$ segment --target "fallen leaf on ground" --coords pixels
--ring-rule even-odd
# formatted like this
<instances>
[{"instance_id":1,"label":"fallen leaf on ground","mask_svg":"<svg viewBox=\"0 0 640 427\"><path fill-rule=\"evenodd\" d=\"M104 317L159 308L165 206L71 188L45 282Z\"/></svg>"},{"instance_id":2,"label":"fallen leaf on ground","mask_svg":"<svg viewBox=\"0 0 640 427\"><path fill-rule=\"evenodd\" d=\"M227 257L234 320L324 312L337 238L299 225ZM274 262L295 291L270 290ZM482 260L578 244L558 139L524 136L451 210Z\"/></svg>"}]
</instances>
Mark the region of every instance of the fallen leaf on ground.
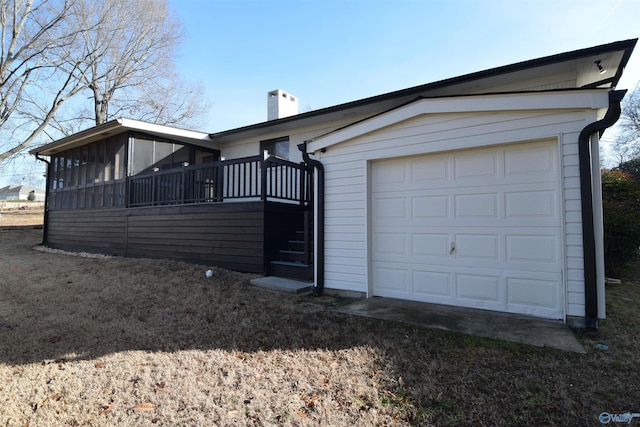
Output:
<instances>
[{"instance_id":1,"label":"fallen leaf on ground","mask_svg":"<svg viewBox=\"0 0 640 427\"><path fill-rule=\"evenodd\" d=\"M40 402L35 405L35 410L39 409L43 407L49 403L51 401L59 401L62 397L61 393L56 393L46 398Z\"/></svg>"},{"instance_id":2,"label":"fallen leaf on ground","mask_svg":"<svg viewBox=\"0 0 640 427\"><path fill-rule=\"evenodd\" d=\"M114 403L112 402L107 405L103 405L98 411L98 414L101 415L106 415L112 411L114 406Z\"/></svg>"},{"instance_id":3,"label":"fallen leaf on ground","mask_svg":"<svg viewBox=\"0 0 640 427\"><path fill-rule=\"evenodd\" d=\"M138 412L147 412L152 411L156 409L156 405L151 403L142 403L133 407L132 410Z\"/></svg>"},{"instance_id":4,"label":"fallen leaf on ground","mask_svg":"<svg viewBox=\"0 0 640 427\"><path fill-rule=\"evenodd\" d=\"M308 414L304 413L300 413L302 412L296 414L299 416L297 417L306 418L308 417Z\"/></svg>"},{"instance_id":5,"label":"fallen leaf on ground","mask_svg":"<svg viewBox=\"0 0 640 427\"><path fill-rule=\"evenodd\" d=\"M105 367L106 363L104 362L98 362L94 364L96 368L101 368Z\"/></svg>"}]
</instances>

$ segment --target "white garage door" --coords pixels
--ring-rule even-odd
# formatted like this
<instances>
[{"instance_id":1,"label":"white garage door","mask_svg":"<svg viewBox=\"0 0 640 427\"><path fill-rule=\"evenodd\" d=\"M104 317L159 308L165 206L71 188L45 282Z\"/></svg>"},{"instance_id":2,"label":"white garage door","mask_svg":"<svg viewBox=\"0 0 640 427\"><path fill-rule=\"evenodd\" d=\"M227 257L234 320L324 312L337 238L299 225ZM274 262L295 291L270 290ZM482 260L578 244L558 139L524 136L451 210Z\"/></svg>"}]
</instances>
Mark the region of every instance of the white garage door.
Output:
<instances>
[{"instance_id":1,"label":"white garage door","mask_svg":"<svg viewBox=\"0 0 640 427\"><path fill-rule=\"evenodd\" d=\"M373 289L374 295L526 314L555 319L563 318L563 302L559 168L556 142L548 141L381 161L372 163L371 206L372 243L371 257Z\"/></svg>"}]
</instances>

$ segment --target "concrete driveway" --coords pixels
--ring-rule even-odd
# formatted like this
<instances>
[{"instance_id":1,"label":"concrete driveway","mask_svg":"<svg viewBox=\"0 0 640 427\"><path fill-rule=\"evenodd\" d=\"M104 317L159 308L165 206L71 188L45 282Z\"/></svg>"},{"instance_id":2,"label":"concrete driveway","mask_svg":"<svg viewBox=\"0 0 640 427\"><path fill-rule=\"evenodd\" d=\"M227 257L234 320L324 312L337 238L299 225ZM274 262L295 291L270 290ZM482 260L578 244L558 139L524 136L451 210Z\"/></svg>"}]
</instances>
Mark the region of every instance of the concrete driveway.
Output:
<instances>
[{"instance_id":1,"label":"concrete driveway","mask_svg":"<svg viewBox=\"0 0 640 427\"><path fill-rule=\"evenodd\" d=\"M573 332L567 325L559 321L547 320L529 316L518 315L482 310L423 303L389 298L374 298L359 300L335 309L343 313L411 324L427 328L437 329L532 345L542 347L546 346L566 351L581 353L586 353Z\"/></svg>"}]
</instances>

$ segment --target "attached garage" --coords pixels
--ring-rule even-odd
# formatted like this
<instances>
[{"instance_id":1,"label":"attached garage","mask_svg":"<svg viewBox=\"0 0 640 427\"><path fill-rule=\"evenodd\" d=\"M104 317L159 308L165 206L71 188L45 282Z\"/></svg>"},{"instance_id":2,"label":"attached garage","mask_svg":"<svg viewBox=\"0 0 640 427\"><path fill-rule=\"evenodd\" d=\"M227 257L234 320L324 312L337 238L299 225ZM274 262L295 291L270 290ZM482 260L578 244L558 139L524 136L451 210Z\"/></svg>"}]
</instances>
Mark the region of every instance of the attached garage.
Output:
<instances>
[{"instance_id":1,"label":"attached garage","mask_svg":"<svg viewBox=\"0 0 640 427\"><path fill-rule=\"evenodd\" d=\"M318 157L325 168L325 287L360 292L367 297L387 297L529 315L579 324L585 313L585 272L579 147L582 130L602 117L610 103L607 90L583 90L423 98L310 141L306 148ZM597 172L592 175L594 228L597 249L602 243L602 221L598 210L599 184ZM587 141L593 160L587 167L597 171L597 134ZM598 269L596 280L598 292L604 292L604 270Z\"/></svg>"},{"instance_id":2,"label":"attached garage","mask_svg":"<svg viewBox=\"0 0 640 427\"><path fill-rule=\"evenodd\" d=\"M543 141L371 162L371 275L373 295L526 314L556 319L564 317L560 173L557 140Z\"/></svg>"}]
</instances>

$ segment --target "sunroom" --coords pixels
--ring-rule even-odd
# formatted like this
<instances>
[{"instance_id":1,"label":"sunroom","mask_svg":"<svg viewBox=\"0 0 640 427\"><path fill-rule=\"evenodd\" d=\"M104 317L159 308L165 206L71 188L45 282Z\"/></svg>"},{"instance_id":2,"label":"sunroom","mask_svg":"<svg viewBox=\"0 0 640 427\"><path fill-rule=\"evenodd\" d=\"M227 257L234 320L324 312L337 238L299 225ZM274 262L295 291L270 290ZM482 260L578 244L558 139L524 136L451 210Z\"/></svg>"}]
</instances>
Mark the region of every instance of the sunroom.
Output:
<instances>
[{"instance_id":1,"label":"sunroom","mask_svg":"<svg viewBox=\"0 0 640 427\"><path fill-rule=\"evenodd\" d=\"M141 257L164 257L210 264L241 271L266 273L293 265L286 275L307 280L311 274L310 247L311 175L304 163L295 163L264 152L250 157L224 159L207 134L125 119L118 119L65 138L38 149L37 155L48 163L47 202L44 243L55 248ZM288 252L299 252L295 260L280 260L279 255L283 248Z\"/></svg>"}]
</instances>

